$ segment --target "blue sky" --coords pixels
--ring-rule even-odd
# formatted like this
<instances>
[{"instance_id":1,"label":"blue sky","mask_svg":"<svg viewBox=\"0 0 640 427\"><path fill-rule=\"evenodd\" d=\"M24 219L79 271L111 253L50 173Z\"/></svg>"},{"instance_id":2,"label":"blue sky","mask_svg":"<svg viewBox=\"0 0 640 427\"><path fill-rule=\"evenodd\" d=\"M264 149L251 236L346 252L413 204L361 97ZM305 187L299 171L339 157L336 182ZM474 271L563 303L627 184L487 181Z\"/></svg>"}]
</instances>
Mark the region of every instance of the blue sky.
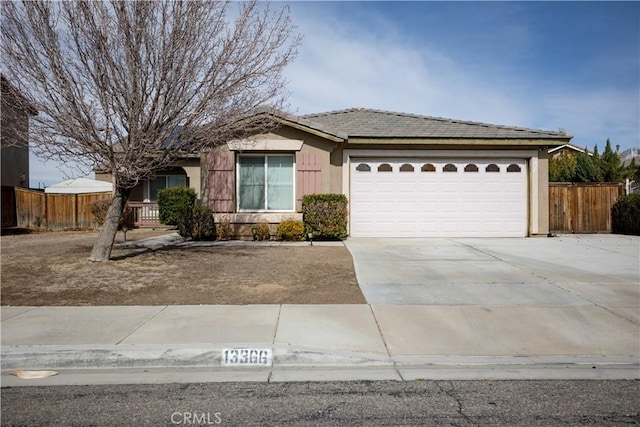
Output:
<instances>
[{"instance_id":1,"label":"blue sky","mask_svg":"<svg viewBox=\"0 0 640 427\"><path fill-rule=\"evenodd\" d=\"M596 142L601 150L607 138L623 149L640 146L640 2L289 2L292 16L304 38L297 59L288 69L291 112L302 114L356 107L372 108L491 123L553 130L564 129L574 135L573 143L592 148ZM64 176L53 164L41 165L32 160L31 185L36 188L41 181L50 186Z\"/></svg>"}]
</instances>

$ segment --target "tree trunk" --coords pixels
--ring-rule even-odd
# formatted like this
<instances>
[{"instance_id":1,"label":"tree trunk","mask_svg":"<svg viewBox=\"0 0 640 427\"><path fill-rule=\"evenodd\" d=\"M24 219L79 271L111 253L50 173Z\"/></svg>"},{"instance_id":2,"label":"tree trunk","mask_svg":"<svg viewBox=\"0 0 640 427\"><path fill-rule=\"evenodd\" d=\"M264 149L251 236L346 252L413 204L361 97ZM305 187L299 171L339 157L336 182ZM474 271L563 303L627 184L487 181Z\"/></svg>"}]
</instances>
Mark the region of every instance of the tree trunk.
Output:
<instances>
[{"instance_id":1,"label":"tree trunk","mask_svg":"<svg viewBox=\"0 0 640 427\"><path fill-rule=\"evenodd\" d=\"M112 199L111 204L107 212L104 223L100 229L100 233L96 242L93 247L89 260L93 262L104 262L109 260L115 239L119 226L121 216L123 212L130 193L130 189L120 189L116 188L115 193Z\"/></svg>"}]
</instances>

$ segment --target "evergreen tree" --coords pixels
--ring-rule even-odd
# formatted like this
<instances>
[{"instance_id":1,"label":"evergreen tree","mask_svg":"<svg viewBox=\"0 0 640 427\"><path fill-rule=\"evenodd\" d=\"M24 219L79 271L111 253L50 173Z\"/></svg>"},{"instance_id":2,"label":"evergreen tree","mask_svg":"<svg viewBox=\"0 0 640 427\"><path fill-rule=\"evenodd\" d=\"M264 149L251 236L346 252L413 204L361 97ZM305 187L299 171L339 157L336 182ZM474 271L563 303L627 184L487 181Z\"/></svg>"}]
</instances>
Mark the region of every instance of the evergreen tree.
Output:
<instances>
[{"instance_id":1,"label":"evergreen tree","mask_svg":"<svg viewBox=\"0 0 640 427\"><path fill-rule=\"evenodd\" d=\"M583 153L579 153L576 160L576 168L575 170L577 182L602 182L603 176L601 165L601 159L596 145L592 156L589 156L587 148Z\"/></svg>"},{"instance_id":2,"label":"evergreen tree","mask_svg":"<svg viewBox=\"0 0 640 427\"><path fill-rule=\"evenodd\" d=\"M634 158L629 164L625 166L616 152L613 151L610 140L608 138L602 155L599 154L597 145L594 146L593 155L589 155L588 150L575 155L568 153L564 153L556 158L551 158L549 162L549 182L583 182L587 183L598 182L623 182L627 179L640 181L640 166L636 165Z\"/></svg>"},{"instance_id":3,"label":"evergreen tree","mask_svg":"<svg viewBox=\"0 0 640 427\"><path fill-rule=\"evenodd\" d=\"M549 164L549 182L574 182L576 179L575 168L576 170L576 155L572 153L563 152L560 156L551 158Z\"/></svg>"},{"instance_id":4,"label":"evergreen tree","mask_svg":"<svg viewBox=\"0 0 640 427\"><path fill-rule=\"evenodd\" d=\"M600 166L602 173L602 178L604 182L622 182L628 177L629 173L628 168L623 165L617 153L612 150L610 140L607 139L605 150L600 160Z\"/></svg>"}]
</instances>

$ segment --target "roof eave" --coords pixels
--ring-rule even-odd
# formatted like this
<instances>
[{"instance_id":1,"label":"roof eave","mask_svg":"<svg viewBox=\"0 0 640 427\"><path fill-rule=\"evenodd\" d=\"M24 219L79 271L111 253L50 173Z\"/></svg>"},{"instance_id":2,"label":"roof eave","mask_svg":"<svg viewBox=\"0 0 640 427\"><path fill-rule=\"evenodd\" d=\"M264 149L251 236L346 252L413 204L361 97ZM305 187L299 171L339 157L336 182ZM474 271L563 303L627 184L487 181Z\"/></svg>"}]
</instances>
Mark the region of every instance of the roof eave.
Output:
<instances>
[{"instance_id":1,"label":"roof eave","mask_svg":"<svg viewBox=\"0 0 640 427\"><path fill-rule=\"evenodd\" d=\"M347 143L354 144L391 145L399 145L403 144L410 145L476 145L480 146L484 145L525 146L560 146L566 144L570 139L570 137L528 138L497 138L475 137L378 137L356 136L350 136Z\"/></svg>"}]
</instances>

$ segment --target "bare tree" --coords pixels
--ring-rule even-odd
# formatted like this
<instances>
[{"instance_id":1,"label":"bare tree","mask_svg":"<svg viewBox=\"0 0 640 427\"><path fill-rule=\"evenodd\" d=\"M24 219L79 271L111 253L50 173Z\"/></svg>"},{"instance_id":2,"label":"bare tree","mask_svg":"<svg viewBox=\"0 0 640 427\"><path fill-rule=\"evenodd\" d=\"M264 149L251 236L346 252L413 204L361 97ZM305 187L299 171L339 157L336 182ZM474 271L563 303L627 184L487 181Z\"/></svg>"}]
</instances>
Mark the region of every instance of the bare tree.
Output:
<instances>
[{"instance_id":1,"label":"bare tree","mask_svg":"<svg viewBox=\"0 0 640 427\"><path fill-rule=\"evenodd\" d=\"M90 256L91 261L109 260L120 217L132 188L187 153L197 153L212 146L264 128L269 123L252 119L250 111L265 103L281 109L286 97L283 69L294 59L300 39L285 7L274 11L269 4L255 1L239 3L212 1L112 1L54 2L46 1L2 2L2 32L3 72L19 89L40 115L32 119L31 142L39 155L64 161L82 161L87 167L107 169L113 173L114 195L104 224Z\"/></svg>"}]
</instances>

